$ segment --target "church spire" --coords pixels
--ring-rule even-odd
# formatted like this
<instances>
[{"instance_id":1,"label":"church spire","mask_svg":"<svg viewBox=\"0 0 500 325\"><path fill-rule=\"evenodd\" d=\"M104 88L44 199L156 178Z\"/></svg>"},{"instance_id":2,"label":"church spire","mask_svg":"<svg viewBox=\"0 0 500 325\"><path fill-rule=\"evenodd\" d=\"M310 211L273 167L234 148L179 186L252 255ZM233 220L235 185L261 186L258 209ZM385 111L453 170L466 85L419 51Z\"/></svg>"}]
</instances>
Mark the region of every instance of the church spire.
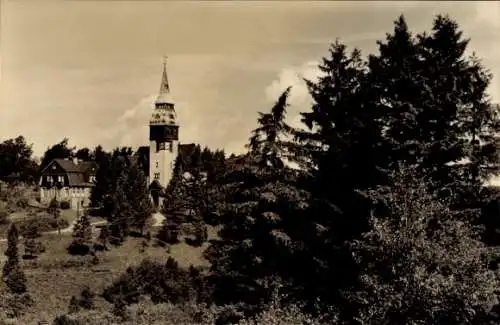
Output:
<instances>
[{"instance_id":1,"label":"church spire","mask_svg":"<svg viewBox=\"0 0 500 325\"><path fill-rule=\"evenodd\" d=\"M166 64L167 66L167 56L164 57L163 68L162 77L160 87L159 94L156 100L156 104L173 104L173 101L171 97L169 85Z\"/></svg>"}]
</instances>

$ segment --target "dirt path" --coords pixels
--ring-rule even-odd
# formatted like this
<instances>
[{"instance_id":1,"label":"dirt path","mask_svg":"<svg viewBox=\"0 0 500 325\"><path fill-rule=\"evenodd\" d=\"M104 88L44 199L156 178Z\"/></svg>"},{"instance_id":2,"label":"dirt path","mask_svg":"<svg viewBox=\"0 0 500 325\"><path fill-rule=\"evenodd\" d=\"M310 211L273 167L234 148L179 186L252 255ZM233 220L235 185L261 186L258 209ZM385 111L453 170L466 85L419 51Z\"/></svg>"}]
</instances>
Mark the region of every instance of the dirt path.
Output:
<instances>
[{"instance_id":1,"label":"dirt path","mask_svg":"<svg viewBox=\"0 0 500 325\"><path fill-rule=\"evenodd\" d=\"M42 233L42 235L58 234L59 233L63 234L65 233L69 233L73 232L74 226L76 225L77 221L78 220L73 220L68 227L64 228L64 229L45 232ZM153 221L154 221L153 226L154 227L160 226L165 218L162 214L157 212L152 215ZM91 223L92 229L93 232L98 231L97 230L96 226L105 224L108 222L105 220L101 221L99 221ZM8 240L5 238L0 238L0 242L5 242ZM20 236L20 239L22 239L22 236Z\"/></svg>"}]
</instances>

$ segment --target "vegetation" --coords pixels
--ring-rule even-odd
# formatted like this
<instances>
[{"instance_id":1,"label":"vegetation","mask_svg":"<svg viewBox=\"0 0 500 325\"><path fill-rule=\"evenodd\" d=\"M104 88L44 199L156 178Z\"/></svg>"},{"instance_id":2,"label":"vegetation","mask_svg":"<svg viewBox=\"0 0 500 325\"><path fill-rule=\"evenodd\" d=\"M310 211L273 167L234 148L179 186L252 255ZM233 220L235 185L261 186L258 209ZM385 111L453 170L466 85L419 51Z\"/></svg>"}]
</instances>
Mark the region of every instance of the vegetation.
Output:
<instances>
[{"instance_id":1,"label":"vegetation","mask_svg":"<svg viewBox=\"0 0 500 325\"><path fill-rule=\"evenodd\" d=\"M269 324L490 324L499 322L498 231L498 203L486 204L499 195L483 188L484 181L499 172L498 135L500 128L499 107L491 104L486 91L492 77L477 57L465 55L468 45L455 21L445 16L437 16L429 33L411 34L403 16L394 21L394 30L378 43L378 53L366 57L357 49L350 51L339 40L332 44L319 66L321 75L317 81L305 80L314 103L301 113L303 126L295 128L285 122L291 88L285 89L270 110L258 113L256 128L251 133L246 154L226 158L223 151L194 146L191 152L178 155L172 180L162 192L164 223L157 228L149 223L153 211L144 174L146 159L143 153L120 147L112 151L69 148L67 139L47 150L42 165L51 159L77 156L98 162L97 182L92 194L92 204L108 222L95 239L87 212L78 219L72 238L62 236L44 244L46 252L34 260L19 261L17 226L10 227L3 277L11 296L26 293L29 283L73 286L58 303L56 324ZM71 256L63 249L85 246L93 256ZM33 252L35 244L25 240L25 250ZM60 206L53 202L53 221ZM30 240L38 236L22 229ZM152 235L160 245L148 245ZM14 165L11 170L25 170L23 166ZM39 280L53 271L52 278ZM210 234L216 226L217 236Z\"/></svg>"}]
</instances>

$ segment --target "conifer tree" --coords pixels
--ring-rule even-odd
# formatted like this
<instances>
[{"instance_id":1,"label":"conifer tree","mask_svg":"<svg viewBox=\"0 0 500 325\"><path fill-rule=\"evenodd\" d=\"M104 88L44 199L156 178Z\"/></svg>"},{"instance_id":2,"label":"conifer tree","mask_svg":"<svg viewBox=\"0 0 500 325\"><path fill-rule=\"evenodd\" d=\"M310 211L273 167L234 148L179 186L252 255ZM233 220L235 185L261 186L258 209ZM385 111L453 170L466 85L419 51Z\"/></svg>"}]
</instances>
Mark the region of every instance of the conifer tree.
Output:
<instances>
[{"instance_id":1,"label":"conifer tree","mask_svg":"<svg viewBox=\"0 0 500 325\"><path fill-rule=\"evenodd\" d=\"M127 175L127 195L128 204L132 207L133 211L132 219L129 222L129 226L139 230L143 235L145 232L145 227L153 212L153 206L150 198L146 180L144 173L137 164L132 164L129 169Z\"/></svg>"},{"instance_id":2,"label":"conifer tree","mask_svg":"<svg viewBox=\"0 0 500 325\"><path fill-rule=\"evenodd\" d=\"M226 206L221 212L222 228L219 233L220 239L213 242L206 252L206 256L211 263L211 279L215 288L214 297L219 304L234 301L243 301L255 307L262 300L270 297L262 281L273 275L289 278L294 271L294 255L296 251L295 240L304 219L304 209L307 205L307 195L295 187L295 171L289 169L284 162L288 152L286 134L288 127L284 122L289 92L288 88L281 95L269 113L259 113L258 127L253 132L249 146L249 151L240 165L225 175L226 187L230 188L232 193Z\"/></svg>"},{"instance_id":3,"label":"conifer tree","mask_svg":"<svg viewBox=\"0 0 500 325\"><path fill-rule=\"evenodd\" d=\"M91 224L88 217L86 213L83 213L79 218L76 223L73 230L73 239L81 244L85 244L90 242L92 238L92 233Z\"/></svg>"},{"instance_id":4,"label":"conifer tree","mask_svg":"<svg viewBox=\"0 0 500 325\"><path fill-rule=\"evenodd\" d=\"M18 231L14 223L9 229L8 236L8 246L5 255L7 256L7 260L3 267L3 279L8 288L12 293L19 294L25 293L27 291L26 282L27 281L23 271L20 265L19 259L18 246L19 241L18 236L19 236Z\"/></svg>"},{"instance_id":5,"label":"conifer tree","mask_svg":"<svg viewBox=\"0 0 500 325\"><path fill-rule=\"evenodd\" d=\"M112 207L109 220L110 224L109 228L110 242L114 244L121 244L127 236L130 230L130 224L134 217L134 213L133 208L128 200L127 194L128 190L128 178L126 169L122 171L116 183L115 191L111 197Z\"/></svg>"}]
</instances>

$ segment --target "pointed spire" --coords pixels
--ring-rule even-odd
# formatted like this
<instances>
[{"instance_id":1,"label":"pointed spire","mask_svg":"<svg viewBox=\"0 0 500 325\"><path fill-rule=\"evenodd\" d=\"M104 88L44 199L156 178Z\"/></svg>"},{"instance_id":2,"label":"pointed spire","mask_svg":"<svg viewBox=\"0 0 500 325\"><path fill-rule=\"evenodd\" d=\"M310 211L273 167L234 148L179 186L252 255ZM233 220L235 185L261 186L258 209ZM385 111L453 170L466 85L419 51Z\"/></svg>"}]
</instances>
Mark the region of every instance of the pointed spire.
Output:
<instances>
[{"instance_id":1,"label":"pointed spire","mask_svg":"<svg viewBox=\"0 0 500 325\"><path fill-rule=\"evenodd\" d=\"M166 103L173 104L173 102L170 93L170 89L168 79L167 70L166 65L167 67L167 56L164 57L163 68L162 77L160 87L159 94L156 100L157 105L158 104L162 104Z\"/></svg>"}]
</instances>

